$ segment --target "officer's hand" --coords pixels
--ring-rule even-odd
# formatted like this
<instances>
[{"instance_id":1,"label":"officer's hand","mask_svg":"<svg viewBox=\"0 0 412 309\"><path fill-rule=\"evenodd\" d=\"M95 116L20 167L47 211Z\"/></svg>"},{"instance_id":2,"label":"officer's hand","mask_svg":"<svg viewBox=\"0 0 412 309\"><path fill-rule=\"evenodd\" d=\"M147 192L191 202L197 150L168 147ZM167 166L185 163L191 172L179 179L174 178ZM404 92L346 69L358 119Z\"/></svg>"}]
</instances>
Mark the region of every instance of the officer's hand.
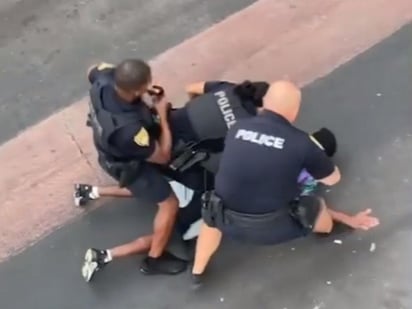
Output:
<instances>
[{"instance_id":1,"label":"officer's hand","mask_svg":"<svg viewBox=\"0 0 412 309\"><path fill-rule=\"evenodd\" d=\"M367 209L363 211L362 211L351 217L348 223L348 225L354 229L368 230L379 225L379 219L373 216L371 216L372 211L371 209Z\"/></svg>"},{"instance_id":2,"label":"officer's hand","mask_svg":"<svg viewBox=\"0 0 412 309\"><path fill-rule=\"evenodd\" d=\"M154 106L154 107L156 111L160 117L166 117L168 112L171 107L171 105L165 97L164 97L159 100L156 100Z\"/></svg>"}]
</instances>

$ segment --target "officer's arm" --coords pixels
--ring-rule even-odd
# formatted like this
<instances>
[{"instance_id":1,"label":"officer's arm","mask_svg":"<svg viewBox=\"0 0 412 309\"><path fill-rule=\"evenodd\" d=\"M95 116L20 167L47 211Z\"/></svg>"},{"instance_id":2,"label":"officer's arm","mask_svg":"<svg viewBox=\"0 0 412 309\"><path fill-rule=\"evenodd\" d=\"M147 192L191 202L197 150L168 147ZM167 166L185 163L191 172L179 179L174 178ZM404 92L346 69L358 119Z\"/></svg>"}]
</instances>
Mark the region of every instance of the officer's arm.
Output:
<instances>
[{"instance_id":1,"label":"officer's arm","mask_svg":"<svg viewBox=\"0 0 412 309\"><path fill-rule=\"evenodd\" d=\"M147 159L148 162L150 162L163 165L168 163L169 162L171 157L170 152L169 150L168 152L163 148L162 147L160 142L155 142L155 145L152 154Z\"/></svg>"},{"instance_id":2,"label":"officer's arm","mask_svg":"<svg viewBox=\"0 0 412 309\"><path fill-rule=\"evenodd\" d=\"M156 141L153 153L152 152L151 156L146 160L153 163L162 164L168 164L171 158L172 141L172 137L170 128L167 119L167 114L159 113L161 132L159 140L160 141Z\"/></svg>"},{"instance_id":3,"label":"officer's arm","mask_svg":"<svg viewBox=\"0 0 412 309\"><path fill-rule=\"evenodd\" d=\"M304 163L304 167L312 177L326 185L330 186L334 185L339 182L341 177L339 169L320 147L319 145L312 141L308 141L308 145L305 157Z\"/></svg>"},{"instance_id":4,"label":"officer's arm","mask_svg":"<svg viewBox=\"0 0 412 309\"><path fill-rule=\"evenodd\" d=\"M122 149L125 154L147 161L154 163L161 164L166 164L170 159L170 157L162 147L160 142L151 137L146 129L142 126L137 126L134 128L132 142L130 142L130 138L127 138L128 142L124 142L121 140L117 143L115 138L114 142L118 147ZM120 137L128 135L128 137L131 131L127 133L121 134L120 133Z\"/></svg>"},{"instance_id":5,"label":"officer's arm","mask_svg":"<svg viewBox=\"0 0 412 309\"><path fill-rule=\"evenodd\" d=\"M205 82L198 82L196 83L192 83L186 86L185 88L186 92L189 96L190 97L192 97L204 94L204 88Z\"/></svg>"},{"instance_id":6,"label":"officer's arm","mask_svg":"<svg viewBox=\"0 0 412 309\"><path fill-rule=\"evenodd\" d=\"M186 91L188 95L192 97L200 95L217 90L218 90L225 87L235 85L235 84L230 82L224 81L202 81L204 82L199 82L190 84L186 86Z\"/></svg>"},{"instance_id":7,"label":"officer's arm","mask_svg":"<svg viewBox=\"0 0 412 309\"><path fill-rule=\"evenodd\" d=\"M148 131L142 126L137 126L133 128L133 132L129 128L124 131L119 131L117 137L118 138L113 138L113 144L123 151L125 155L138 158L140 160L148 161L154 163L161 164L165 164L169 162L170 158L170 149L168 154L164 147L162 147L161 142L157 141L149 135Z\"/></svg>"}]
</instances>

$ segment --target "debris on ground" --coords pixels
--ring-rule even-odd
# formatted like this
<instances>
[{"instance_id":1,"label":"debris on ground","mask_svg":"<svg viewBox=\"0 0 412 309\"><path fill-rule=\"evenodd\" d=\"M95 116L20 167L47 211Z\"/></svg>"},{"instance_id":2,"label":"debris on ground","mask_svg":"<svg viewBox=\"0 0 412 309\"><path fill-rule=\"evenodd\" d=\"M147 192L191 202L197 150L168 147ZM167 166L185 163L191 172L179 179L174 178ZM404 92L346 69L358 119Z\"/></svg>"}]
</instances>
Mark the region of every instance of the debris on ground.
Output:
<instances>
[{"instance_id":1,"label":"debris on ground","mask_svg":"<svg viewBox=\"0 0 412 309\"><path fill-rule=\"evenodd\" d=\"M376 245L373 241L370 246L370 252L374 252L376 249Z\"/></svg>"},{"instance_id":2,"label":"debris on ground","mask_svg":"<svg viewBox=\"0 0 412 309\"><path fill-rule=\"evenodd\" d=\"M333 243L341 245L343 243L342 240L337 239L333 241L335 242Z\"/></svg>"}]
</instances>

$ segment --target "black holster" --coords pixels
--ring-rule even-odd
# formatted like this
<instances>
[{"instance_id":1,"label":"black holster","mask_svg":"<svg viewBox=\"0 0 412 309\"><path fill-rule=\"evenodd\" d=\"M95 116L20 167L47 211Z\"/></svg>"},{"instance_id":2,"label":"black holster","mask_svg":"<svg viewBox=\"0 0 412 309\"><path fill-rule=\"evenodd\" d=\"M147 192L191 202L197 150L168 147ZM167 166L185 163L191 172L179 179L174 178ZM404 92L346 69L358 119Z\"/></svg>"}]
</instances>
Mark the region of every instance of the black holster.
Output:
<instances>
[{"instance_id":1,"label":"black holster","mask_svg":"<svg viewBox=\"0 0 412 309\"><path fill-rule=\"evenodd\" d=\"M198 148L198 143L187 143L180 146L174 150L173 154L173 158L169 166L173 171L183 172L198 164L202 162L208 158L208 153Z\"/></svg>"},{"instance_id":2,"label":"black holster","mask_svg":"<svg viewBox=\"0 0 412 309\"><path fill-rule=\"evenodd\" d=\"M216 195L214 191L206 191L202 196L202 216L203 220L208 226L212 227L216 227L221 226L224 222L224 208L222 199Z\"/></svg>"},{"instance_id":3,"label":"black holster","mask_svg":"<svg viewBox=\"0 0 412 309\"><path fill-rule=\"evenodd\" d=\"M141 162L136 160L125 162L112 160L108 160L105 155L99 155L99 160L102 165L107 172L113 177L117 179L121 188L126 187L134 182L138 176L140 172L141 168Z\"/></svg>"},{"instance_id":4,"label":"black holster","mask_svg":"<svg viewBox=\"0 0 412 309\"><path fill-rule=\"evenodd\" d=\"M308 219L307 210L305 207L300 204L299 199L295 199L291 204L289 210L289 215L296 221L305 229L309 230L313 230L313 226Z\"/></svg>"}]
</instances>

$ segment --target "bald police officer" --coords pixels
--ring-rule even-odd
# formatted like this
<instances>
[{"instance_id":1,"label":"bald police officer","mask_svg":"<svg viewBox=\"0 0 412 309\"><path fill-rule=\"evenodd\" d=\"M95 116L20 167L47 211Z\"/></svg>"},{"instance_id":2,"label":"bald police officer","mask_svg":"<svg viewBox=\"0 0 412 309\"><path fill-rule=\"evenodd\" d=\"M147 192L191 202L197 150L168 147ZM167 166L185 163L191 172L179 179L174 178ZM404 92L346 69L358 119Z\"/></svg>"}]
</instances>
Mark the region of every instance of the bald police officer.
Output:
<instances>
[{"instance_id":1,"label":"bald police officer","mask_svg":"<svg viewBox=\"0 0 412 309\"><path fill-rule=\"evenodd\" d=\"M150 108L142 98L150 87L152 78L150 67L143 61L136 59L128 59L115 66L105 63L92 67L87 74L91 84L89 124L93 131L93 138L98 154L98 160L102 168L111 176L118 181L120 186L116 187L101 188L79 184L75 185L75 200L79 205L101 195L120 196L133 196L158 205L158 210L154 220L153 233L139 238L129 243L107 250L91 248L86 251L82 272L85 280L89 281L95 273L114 259L138 253L147 253L139 269L146 274L175 274L185 270L187 263L165 251L179 209L178 201L165 176L173 178L189 187L197 188L192 175L175 175L166 168L171 156L172 138L168 121L169 103L164 97L154 97L154 110Z\"/></svg>"},{"instance_id":2,"label":"bald police officer","mask_svg":"<svg viewBox=\"0 0 412 309\"><path fill-rule=\"evenodd\" d=\"M303 168L314 178L325 185L332 186L340 180L340 172L323 150L316 140L292 125L296 118L300 107L301 94L298 88L290 82L280 81L270 86L263 103L264 111L256 117L239 121L229 130L225 143L225 147L216 179L215 191L206 194L203 212L204 223L201 229L197 244L194 266L192 271L194 283L198 284L211 257L220 244L222 233L237 240L260 244L275 244L284 242L312 233L331 233L334 221L340 222L353 228L367 230L379 224L378 219L371 216L369 209L352 216L329 209L322 198L312 195L298 196L299 188L296 180Z\"/></svg>"}]
</instances>

